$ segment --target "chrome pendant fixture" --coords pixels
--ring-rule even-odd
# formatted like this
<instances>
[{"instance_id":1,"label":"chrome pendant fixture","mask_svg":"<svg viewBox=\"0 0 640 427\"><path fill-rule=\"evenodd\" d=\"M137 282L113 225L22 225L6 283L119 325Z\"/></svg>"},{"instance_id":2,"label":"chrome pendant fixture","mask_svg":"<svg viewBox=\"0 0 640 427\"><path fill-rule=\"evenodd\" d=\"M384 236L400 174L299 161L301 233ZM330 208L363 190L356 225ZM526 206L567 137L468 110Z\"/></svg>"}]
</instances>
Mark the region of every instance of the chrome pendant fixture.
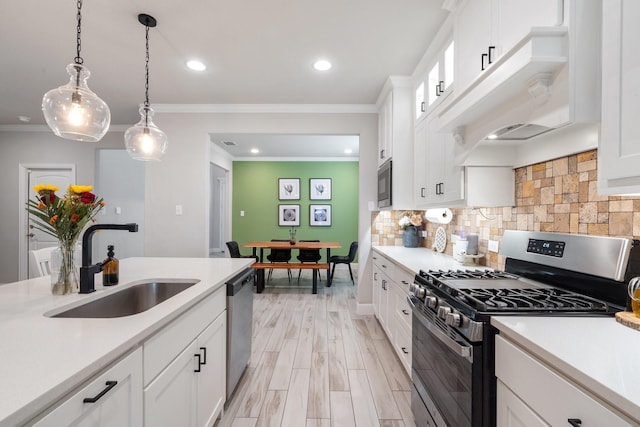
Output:
<instances>
[{"instance_id":1,"label":"chrome pendant fixture","mask_svg":"<svg viewBox=\"0 0 640 427\"><path fill-rule=\"evenodd\" d=\"M81 48L81 16L82 0L77 0L77 53L73 64L67 65L67 71L70 77L69 83L47 92L43 97L42 108L46 122L56 135L66 139L87 142L97 142L103 137L109 128L111 117L109 108L105 102L89 89L87 82L91 72L83 65L83 59L80 54Z\"/></svg>"},{"instance_id":2,"label":"chrome pendant fixture","mask_svg":"<svg viewBox=\"0 0 640 427\"><path fill-rule=\"evenodd\" d=\"M152 119L154 112L149 103L149 28L157 26L157 21L152 16L145 14L138 14L138 21L145 26L146 32L146 50L145 69L146 73L145 78L145 101L139 110L141 116L141 120L125 132L125 142L126 148L130 156L135 160L150 161L159 161L166 151L168 144L168 139L165 133L161 130L153 123Z\"/></svg>"}]
</instances>

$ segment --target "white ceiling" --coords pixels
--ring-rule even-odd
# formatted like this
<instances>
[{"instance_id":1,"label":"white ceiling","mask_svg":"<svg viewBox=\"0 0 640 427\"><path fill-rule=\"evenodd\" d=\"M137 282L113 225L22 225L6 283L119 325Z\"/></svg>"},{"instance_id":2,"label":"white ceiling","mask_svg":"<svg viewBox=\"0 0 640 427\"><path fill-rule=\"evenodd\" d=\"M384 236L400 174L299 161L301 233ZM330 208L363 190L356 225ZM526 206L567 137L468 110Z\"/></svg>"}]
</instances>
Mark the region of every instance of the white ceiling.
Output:
<instances>
[{"instance_id":1,"label":"white ceiling","mask_svg":"<svg viewBox=\"0 0 640 427\"><path fill-rule=\"evenodd\" d=\"M113 125L129 125L138 121L137 107L144 99L144 27L136 21L138 13L147 13L157 18L158 26L150 31L150 102L157 104L374 104L388 75L408 75L412 73L448 12L442 9L443 0L181 0L99 0L84 2L82 13L82 58L90 72L89 87L110 105ZM29 116L32 124L45 124L40 107L44 92L68 82L65 67L75 58L76 20L76 1L4 0L0 17L0 100L0 126L21 124L17 116ZM319 73L312 68L312 62L321 57L329 60L335 65L329 72ZM196 57L209 67L203 73L186 69L185 61Z\"/></svg>"}]
</instances>

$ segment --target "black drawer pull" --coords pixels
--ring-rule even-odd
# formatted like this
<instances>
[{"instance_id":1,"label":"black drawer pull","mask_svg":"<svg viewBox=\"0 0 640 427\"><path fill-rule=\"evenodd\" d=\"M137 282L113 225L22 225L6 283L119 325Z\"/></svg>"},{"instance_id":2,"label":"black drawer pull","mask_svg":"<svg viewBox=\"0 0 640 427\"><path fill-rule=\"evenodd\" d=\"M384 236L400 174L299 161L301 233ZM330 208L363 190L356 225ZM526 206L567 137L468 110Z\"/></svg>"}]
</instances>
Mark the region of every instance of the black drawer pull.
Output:
<instances>
[{"instance_id":1,"label":"black drawer pull","mask_svg":"<svg viewBox=\"0 0 640 427\"><path fill-rule=\"evenodd\" d=\"M488 58L488 53L487 55L486 53L481 55L481 70L484 71L486 67L485 62Z\"/></svg>"},{"instance_id":2,"label":"black drawer pull","mask_svg":"<svg viewBox=\"0 0 640 427\"><path fill-rule=\"evenodd\" d=\"M423 186L421 189L421 197L423 197L424 199L425 195L425 189Z\"/></svg>"},{"instance_id":3,"label":"black drawer pull","mask_svg":"<svg viewBox=\"0 0 640 427\"><path fill-rule=\"evenodd\" d=\"M571 418L567 420L570 425L574 427L579 427L582 425L582 421L579 419L575 419Z\"/></svg>"},{"instance_id":4,"label":"black drawer pull","mask_svg":"<svg viewBox=\"0 0 640 427\"><path fill-rule=\"evenodd\" d=\"M402 313L405 315L409 315L409 312L407 310L403 309L402 308Z\"/></svg>"},{"instance_id":5,"label":"black drawer pull","mask_svg":"<svg viewBox=\"0 0 640 427\"><path fill-rule=\"evenodd\" d=\"M489 46L488 51L488 64L492 64L493 62L493 51L495 50L495 46Z\"/></svg>"},{"instance_id":6,"label":"black drawer pull","mask_svg":"<svg viewBox=\"0 0 640 427\"><path fill-rule=\"evenodd\" d=\"M401 347L402 352L405 354L409 354L409 353L406 349L406 347Z\"/></svg>"},{"instance_id":7,"label":"black drawer pull","mask_svg":"<svg viewBox=\"0 0 640 427\"><path fill-rule=\"evenodd\" d=\"M99 394L92 398L85 398L83 399L83 403L94 403L96 402L107 393L114 387L117 385L117 381L106 381L105 385L106 385L105 389L102 390Z\"/></svg>"},{"instance_id":8,"label":"black drawer pull","mask_svg":"<svg viewBox=\"0 0 640 427\"><path fill-rule=\"evenodd\" d=\"M196 354L193 356L197 358L198 367L195 370L194 368L194 372L198 373L201 372L201 364L202 366L201 358L201 354Z\"/></svg>"},{"instance_id":9,"label":"black drawer pull","mask_svg":"<svg viewBox=\"0 0 640 427\"><path fill-rule=\"evenodd\" d=\"M426 110L426 105L424 101L422 101L421 104L421 112L425 112Z\"/></svg>"},{"instance_id":10,"label":"black drawer pull","mask_svg":"<svg viewBox=\"0 0 640 427\"><path fill-rule=\"evenodd\" d=\"M206 351L207 351L206 347L200 347L200 349L203 353L203 358L202 365L206 365L207 363L206 358L207 360Z\"/></svg>"}]
</instances>

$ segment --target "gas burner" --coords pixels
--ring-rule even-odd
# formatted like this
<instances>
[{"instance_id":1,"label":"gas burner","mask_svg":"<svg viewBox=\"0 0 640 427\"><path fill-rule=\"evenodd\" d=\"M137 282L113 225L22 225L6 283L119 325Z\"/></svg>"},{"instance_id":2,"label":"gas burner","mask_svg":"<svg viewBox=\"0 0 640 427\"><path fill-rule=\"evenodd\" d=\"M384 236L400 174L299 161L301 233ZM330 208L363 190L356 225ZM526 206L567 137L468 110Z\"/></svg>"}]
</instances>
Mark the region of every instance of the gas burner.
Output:
<instances>
[{"instance_id":1,"label":"gas burner","mask_svg":"<svg viewBox=\"0 0 640 427\"><path fill-rule=\"evenodd\" d=\"M441 270L436 271L432 270L425 274L441 280L452 279L518 279L518 276L513 275L505 272L494 270L479 270L449 270L445 271Z\"/></svg>"},{"instance_id":2,"label":"gas burner","mask_svg":"<svg viewBox=\"0 0 640 427\"><path fill-rule=\"evenodd\" d=\"M587 296L556 288L534 288L532 289L461 289L455 297L479 311L486 312L517 311L594 312L608 310L608 304Z\"/></svg>"}]
</instances>

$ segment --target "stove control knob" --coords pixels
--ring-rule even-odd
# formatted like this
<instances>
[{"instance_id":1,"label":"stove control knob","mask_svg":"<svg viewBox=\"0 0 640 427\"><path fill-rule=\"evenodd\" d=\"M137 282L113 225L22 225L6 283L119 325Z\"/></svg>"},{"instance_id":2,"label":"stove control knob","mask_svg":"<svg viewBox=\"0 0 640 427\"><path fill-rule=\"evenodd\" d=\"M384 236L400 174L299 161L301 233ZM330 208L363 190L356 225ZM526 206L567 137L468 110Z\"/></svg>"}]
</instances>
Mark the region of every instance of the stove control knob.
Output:
<instances>
[{"instance_id":1,"label":"stove control knob","mask_svg":"<svg viewBox=\"0 0 640 427\"><path fill-rule=\"evenodd\" d=\"M414 295L418 298L422 300L424 300L426 293L425 289L418 286L414 291Z\"/></svg>"},{"instance_id":2,"label":"stove control knob","mask_svg":"<svg viewBox=\"0 0 640 427\"><path fill-rule=\"evenodd\" d=\"M415 293L415 291L418 287L418 285L414 283L411 283L409 286L409 292L413 294Z\"/></svg>"},{"instance_id":3,"label":"stove control knob","mask_svg":"<svg viewBox=\"0 0 640 427\"><path fill-rule=\"evenodd\" d=\"M448 313L446 316L445 323L450 326L457 327L461 325L461 317L459 313Z\"/></svg>"},{"instance_id":4,"label":"stove control knob","mask_svg":"<svg viewBox=\"0 0 640 427\"><path fill-rule=\"evenodd\" d=\"M438 312L437 313L439 318L445 319L450 312L451 314L451 308L446 306L442 306L438 308Z\"/></svg>"},{"instance_id":5,"label":"stove control knob","mask_svg":"<svg viewBox=\"0 0 640 427\"><path fill-rule=\"evenodd\" d=\"M434 308L434 310L437 306L438 301L437 297L433 296L428 296L425 301L426 303L429 308Z\"/></svg>"}]
</instances>

